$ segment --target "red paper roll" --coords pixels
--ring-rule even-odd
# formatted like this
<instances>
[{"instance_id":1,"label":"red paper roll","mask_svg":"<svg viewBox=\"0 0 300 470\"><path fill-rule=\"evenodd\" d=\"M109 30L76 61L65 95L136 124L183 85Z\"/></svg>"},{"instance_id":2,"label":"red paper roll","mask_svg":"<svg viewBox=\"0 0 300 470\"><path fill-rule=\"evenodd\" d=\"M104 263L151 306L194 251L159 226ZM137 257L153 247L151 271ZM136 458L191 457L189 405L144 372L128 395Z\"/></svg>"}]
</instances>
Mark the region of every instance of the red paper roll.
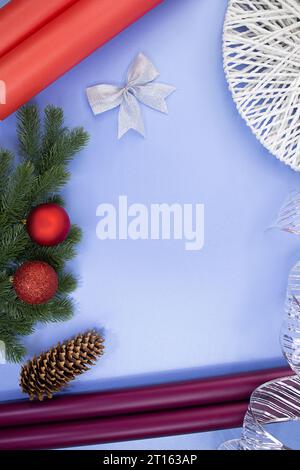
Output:
<instances>
[{"instance_id":1,"label":"red paper roll","mask_svg":"<svg viewBox=\"0 0 300 470\"><path fill-rule=\"evenodd\" d=\"M247 410L248 402L238 402L221 405L192 408L162 412L148 413L118 417L61 423L48 424L24 427L0 429L0 450L18 450L47 449L72 446L88 445L136 439L140 439L207 431L230 428L242 425L243 419Z\"/></svg>"},{"instance_id":2,"label":"red paper roll","mask_svg":"<svg viewBox=\"0 0 300 470\"><path fill-rule=\"evenodd\" d=\"M0 57L16 46L43 26L61 13L67 8L79 0L54 0L48 1L44 0L11 0L10 2L0 9L0 29L1 33L0 48Z\"/></svg>"},{"instance_id":3,"label":"red paper roll","mask_svg":"<svg viewBox=\"0 0 300 470\"><path fill-rule=\"evenodd\" d=\"M5 118L96 49L162 1L163 0L120 0L116 1L106 0L79 0L60 15L5 55L0 60L0 80L6 85L6 104L0 105L0 120Z\"/></svg>"},{"instance_id":4,"label":"red paper roll","mask_svg":"<svg viewBox=\"0 0 300 470\"><path fill-rule=\"evenodd\" d=\"M105 392L97 392L56 397L49 401L39 402L20 401L13 403L5 403L0 406L0 427L32 425L45 422L81 420L92 418L157 411L164 411L171 409L188 408L194 406L205 406L228 402L248 400L254 389L266 382L281 377L294 374L290 368L277 368L266 370L256 371L233 375L148 386L149 387L130 388Z\"/></svg>"}]
</instances>

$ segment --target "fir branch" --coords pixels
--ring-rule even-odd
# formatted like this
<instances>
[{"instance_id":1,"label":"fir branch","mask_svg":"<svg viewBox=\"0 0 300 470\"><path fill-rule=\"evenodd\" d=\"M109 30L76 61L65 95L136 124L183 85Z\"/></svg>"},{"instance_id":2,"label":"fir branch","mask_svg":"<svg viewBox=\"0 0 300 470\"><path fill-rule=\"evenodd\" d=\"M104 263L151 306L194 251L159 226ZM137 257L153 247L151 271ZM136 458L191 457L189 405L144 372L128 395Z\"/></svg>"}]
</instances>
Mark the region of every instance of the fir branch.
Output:
<instances>
[{"instance_id":1,"label":"fir branch","mask_svg":"<svg viewBox=\"0 0 300 470\"><path fill-rule=\"evenodd\" d=\"M28 304L18 299L11 290L11 295L6 295L2 301L2 307L6 308L6 320L9 320L10 326L14 325L14 331L16 331L17 326L19 326L18 334L21 334L37 322L41 322L46 323L54 321L63 321L72 317L73 309L73 304L70 298L66 296L61 296L58 294L47 303L35 305ZM1 321L1 315L0 317L0 323Z\"/></svg>"},{"instance_id":2,"label":"fir branch","mask_svg":"<svg viewBox=\"0 0 300 470\"><path fill-rule=\"evenodd\" d=\"M40 203L43 198L49 197L49 193L55 193L60 190L61 190L68 180L70 176L70 173L66 171L64 165L56 165L51 167L43 173L37 176L32 186L31 192L32 196L32 201L33 205Z\"/></svg>"},{"instance_id":3,"label":"fir branch","mask_svg":"<svg viewBox=\"0 0 300 470\"><path fill-rule=\"evenodd\" d=\"M51 146L48 144L44 146L44 151L41 158L37 164L37 168L40 173L42 173L50 168L55 165L67 165L73 158L73 157L85 147L89 139L87 132L82 128L76 128L70 131L66 129L61 130L55 142L53 142Z\"/></svg>"},{"instance_id":4,"label":"fir branch","mask_svg":"<svg viewBox=\"0 0 300 470\"><path fill-rule=\"evenodd\" d=\"M68 132L66 135L67 144L63 162L64 164L68 164L70 162L74 155L78 153L84 149L88 143L89 139L89 135L82 127L78 127Z\"/></svg>"},{"instance_id":5,"label":"fir branch","mask_svg":"<svg viewBox=\"0 0 300 470\"><path fill-rule=\"evenodd\" d=\"M51 305L51 310L49 310L47 318L44 322L60 322L69 320L73 316L74 304L71 298L67 297L60 299L55 299L54 301L50 301ZM40 320L43 321L45 320Z\"/></svg>"},{"instance_id":6,"label":"fir branch","mask_svg":"<svg viewBox=\"0 0 300 470\"><path fill-rule=\"evenodd\" d=\"M9 319L9 325L5 325L7 326L3 330L2 336L6 335L4 334L11 335L19 335L26 336L32 334L34 331L34 323L32 320L26 319L21 316L16 317L10 316ZM3 314L1 315L0 313L0 322L2 321L3 323ZM0 334L0 339L2 339L1 335Z\"/></svg>"},{"instance_id":7,"label":"fir branch","mask_svg":"<svg viewBox=\"0 0 300 470\"><path fill-rule=\"evenodd\" d=\"M57 296L48 302L43 304L37 305L33 305L23 304L23 312L27 317L28 320L32 320L37 321L44 323L65 321L71 318L73 313L73 303L71 299L67 297L60 298Z\"/></svg>"},{"instance_id":8,"label":"fir branch","mask_svg":"<svg viewBox=\"0 0 300 470\"><path fill-rule=\"evenodd\" d=\"M20 362L25 355L26 353L26 348L22 345L18 337L19 336L12 333L8 334L7 332L2 332L0 329L0 340L4 341L5 347L6 360L10 362Z\"/></svg>"},{"instance_id":9,"label":"fir branch","mask_svg":"<svg viewBox=\"0 0 300 470\"><path fill-rule=\"evenodd\" d=\"M2 226L5 223L18 223L23 219L27 212L30 204L31 194L31 190L34 184L35 179L34 176L34 165L30 162L25 162L18 166L13 172L8 180L8 183L4 194L1 199L1 213L0 222Z\"/></svg>"},{"instance_id":10,"label":"fir branch","mask_svg":"<svg viewBox=\"0 0 300 470\"><path fill-rule=\"evenodd\" d=\"M39 112L37 106L33 105L26 105L19 110L17 114L17 132L19 140L19 147L20 155L24 158L31 160L32 162L36 162L38 160L40 153L40 139L41 135L40 124L40 119Z\"/></svg>"},{"instance_id":11,"label":"fir branch","mask_svg":"<svg viewBox=\"0 0 300 470\"><path fill-rule=\"evenodd\" d=\"M60 273L59 276L59 281L58 294L61 295L65 295L69 294L75 290L77 286L77 280L73 275L72 273ZM0 290L1 288L1 283L0 285Z\"/></svg>"},{"instance_id":12,"label":"fir branch","mask_svg":"<svg viewBox=\"0 0 300 470\"><path fill-rule=\"evenodd\" d=\"M5 190L6 185L8 176L12 169L12 165L14 160L14 157L12 153L4 149L0 149L0 193L2 194Z\"/></svg>"},{"instance_id":13,"label":"fir branch","mask_svg":"<svg viewBox=\"0 0 300 470\"><path fill-rule=\"evenodd\" d=\"M1 274L0 285L0 291L1 307L4 311L4 307L8 304L7 303L11 301L13 292L10 278L6 273L4 270ZM2 276L3 273L3 278Z\"/></svg>"},{"instance_id":14,"label":"fir branch","mask_svg":"<svg viewBox=\"0 0 300 470\"><path fill-rule=\"evenodd\" d=\"M74 307L69 295L76 288L77 280L71 273L65 271L65 263L76 255L76 244L81 240L81 230L73 225L67 238L62 244L52 247L45 247L37 245L31 241L27 234L26 227L22 222L34 206L42 202L55 202L63 207L64 201L58 193L70 177L66 167L76 153L83 149L88 140L88 134L81 128L69 130L63 126L63 114L62 109L50 106L45 109L44 130L42 133L38 108L34 105L28 105L19 110L17 118L17 129L20 151L23 161L15 169L13 165L14 159L10 152L0 149L0 340L4 341L8 360L16 362L20 361L26 352L21 343L21 336L31 334L38 321L44 323L69 319L72 315ZM59 287L56 296L47 303L40 305L30 305L18 299L10 279L19 265L28 260L41 260L47 262L56 269L59 277Z\"/></svg>"},{"instance_id":15,"label":"fir branch","mask_svg":"<svg viewBox=\"0 0 300 470\"><path fill-rule=\"evenodd\" d=\"M66 261L69 261L75 257L76 253L76 245L80 242L82 235L81 229L75 225L72 225L68 236L66 240L62 243L58 245L51 247L40 246L33 244L29 245L26 251L26 260L33 260L38 259L46 262L58 271L64 270L63 269Z\"/></svg>"},{"instance_id":16,"label":"fir branch","mask_svg":"<svg viewBox=\"0 0 300 470\"><path fill-rule=\"evenodd\" d=\"M4 289L2 293L1 300L1 310L5 311L6 319L9 320L9 325L11 325L11 322L20 320L21 325L32 324L34 321L31 316L32 306L25 303L19 300L13 288L11 282L10 285L10 289L5 289L5 285L3 284ZM0 325L3 326L3 317L2 319L2 324L0 320ZM10 281L8 278L8 283ZM21 333L18 331L19 335Z\"/></svg>"},{"instance_id":17,"label":"fir branch","mask_svg":"<svg viewBox=\"0 0 300 470\"><path fill-rule=\"evenodd\" d=\"M62 207L65 207L65 202L61 195L57 194L55 194L49 197L45 198L45 200L43 200L43 202L48 203L54 203Z\"/></svg>"},{"instance_id":18,"label":"fir branch","mask_svg":"<svg viewBox=\"0 0 300 470\"><path fill-rule=\"evenodd\" d=\"M63 126L64 118L62 109L51 105L50 105L45 108L44 115L45 113L44 120L44 131L42 147L42 155L47 154L60 136L63 131L64 131Z\"/></svg>"},{"instance_id":19,"label":"fir branch","mask_svg":"<svg viewBox=\"0 0 300 470\"><path fill-rule=\"evenodd\" d=\"M28 235L23 224L19 223L20 224L10 226L4 231L0 234L0 248L1 246L0 255L0 269L6 268L9 263L16 258L18 258L25 249L28 242Z\"/></svg>"}]
</instances>

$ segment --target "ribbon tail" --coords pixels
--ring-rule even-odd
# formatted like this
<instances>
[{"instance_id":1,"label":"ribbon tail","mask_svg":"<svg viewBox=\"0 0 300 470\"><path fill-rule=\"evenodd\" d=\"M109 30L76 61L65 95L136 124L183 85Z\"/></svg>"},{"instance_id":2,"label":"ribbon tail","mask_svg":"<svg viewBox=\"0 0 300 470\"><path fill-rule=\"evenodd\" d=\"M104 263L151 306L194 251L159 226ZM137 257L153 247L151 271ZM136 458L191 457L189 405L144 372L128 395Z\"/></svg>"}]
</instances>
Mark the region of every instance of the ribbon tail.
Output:
<instances>
[{"instance_id":1,"label":"ribbon tail","mask_svg":"<svg viewBox=\"0 0 300 470\"><path fill-rule=\"evenodd\" d=\"M118 138L120 139L128 130L132 129L138 132L143 136L145 136L144 124L139 104L137 100L134 95L126 91L123 96L123 99L120 108L118 119Z\"/></svg>"},{"instance_id":2,"label":"ribbon tail","mask_svg":"<svg viewBox=\"0 0 300 470\"><path fill-rule=\"evenodd\" d=\"M133 88L133 92L137 99L144 104L154 109L167 114L168 110L166 102L166 98L177 89L173 86L161 83L149 83L142 86L136 86Z\"/></svg>"}]
</instances>

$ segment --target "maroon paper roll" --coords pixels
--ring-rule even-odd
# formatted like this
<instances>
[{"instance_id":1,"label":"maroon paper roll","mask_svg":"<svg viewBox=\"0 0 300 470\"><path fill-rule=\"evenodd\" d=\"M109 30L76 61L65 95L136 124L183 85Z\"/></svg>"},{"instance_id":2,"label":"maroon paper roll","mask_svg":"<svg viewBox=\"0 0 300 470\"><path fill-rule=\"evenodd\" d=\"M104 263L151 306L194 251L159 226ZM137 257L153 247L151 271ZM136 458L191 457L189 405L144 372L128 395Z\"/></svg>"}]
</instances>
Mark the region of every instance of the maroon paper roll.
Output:
<instances>
[{"instance_id":1,"label":"maroon paper roll","mask_svg":"<svg viewBox=\"0 0 300 470\"><path fill-rule=\"evenodd\" d=\"M273 379L293 374L290 368L277 368L233 375L221 376L213 378L188 381L138 388L132 388L107 392L102 392L57 397L47 402L37 402L21 401L14 403L8 403L0 405L0 427L26 425L45 422L79 420L90 418L155 411L196 406L200 406L228 402L248 400L253 390L261 384Z\"/></svg>"},{"instance_id":2,"label":"maroon paper roll","mask_svg":"<svg viewBox=\"0 0 300 470\"><path fill-rule=\"evenodd\" d=\"M141 439L208 431L236 427L241 425L249 402L237 402L224 405L190 408L174 411L147 413L135 415L70 422L54 424L48 424L15 428L8 428L0 430L0 450L22 450L47 449L96 444L137 439Z\"/></svg>"}]
</instances>

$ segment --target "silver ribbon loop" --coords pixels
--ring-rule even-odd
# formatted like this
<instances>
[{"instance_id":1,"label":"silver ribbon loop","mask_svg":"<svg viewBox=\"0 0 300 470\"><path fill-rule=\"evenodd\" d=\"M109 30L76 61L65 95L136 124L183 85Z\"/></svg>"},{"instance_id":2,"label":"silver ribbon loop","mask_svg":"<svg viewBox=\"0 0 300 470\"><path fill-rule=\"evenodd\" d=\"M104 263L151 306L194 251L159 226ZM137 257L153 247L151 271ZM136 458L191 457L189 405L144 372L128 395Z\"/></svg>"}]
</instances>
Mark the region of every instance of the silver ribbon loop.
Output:
<instances>
[{"instance_id":1,"label":"silver ribbon loop","mask_svg":"<svg viewBox=\"0 0 300 470\"><path fill-rule=\"evenodd\" d=\"M164 113L168 112L167 105L165 100L176 88L173 86L161 83L152 83L159 76L159 72L147 57L140 52L128 69L126 86L122 88L108 84L101 84L87 88L86 93L92 110L95 115L100 114L114 108L120 106L118 121L118 138L121 138L129 129L133 129L144 136L145 134L144 124L139 103L140 102L156 110Z\"/></svg>"}]
</instances>

